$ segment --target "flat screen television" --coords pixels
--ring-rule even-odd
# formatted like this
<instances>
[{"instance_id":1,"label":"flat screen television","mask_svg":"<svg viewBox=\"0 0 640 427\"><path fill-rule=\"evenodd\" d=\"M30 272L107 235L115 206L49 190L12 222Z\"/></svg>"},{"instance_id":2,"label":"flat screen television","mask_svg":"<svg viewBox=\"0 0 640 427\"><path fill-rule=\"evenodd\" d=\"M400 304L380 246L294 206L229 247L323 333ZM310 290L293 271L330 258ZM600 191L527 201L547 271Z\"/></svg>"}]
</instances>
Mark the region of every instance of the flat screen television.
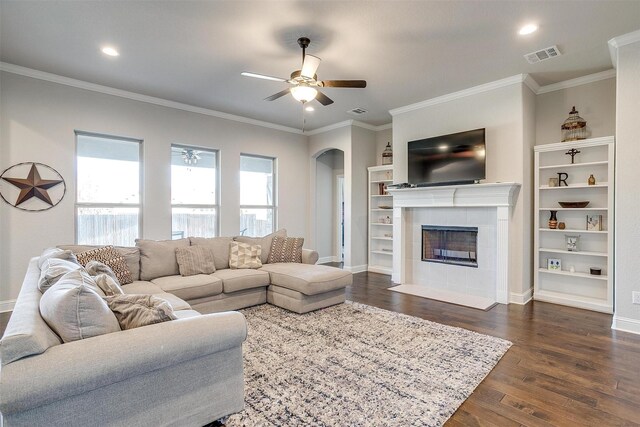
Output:
<instances>
[{"instance_id":1,"label":"flat screen television","mask_svg":"<svg viewBox=\"0 0 640 427\"><path fill-rule=\"evenodd\" d=\"M413 141L408 142L408 182L420 186L458 184L468 184L476 182L485 178L485 128Z\"/></svg>"}]
</instances>

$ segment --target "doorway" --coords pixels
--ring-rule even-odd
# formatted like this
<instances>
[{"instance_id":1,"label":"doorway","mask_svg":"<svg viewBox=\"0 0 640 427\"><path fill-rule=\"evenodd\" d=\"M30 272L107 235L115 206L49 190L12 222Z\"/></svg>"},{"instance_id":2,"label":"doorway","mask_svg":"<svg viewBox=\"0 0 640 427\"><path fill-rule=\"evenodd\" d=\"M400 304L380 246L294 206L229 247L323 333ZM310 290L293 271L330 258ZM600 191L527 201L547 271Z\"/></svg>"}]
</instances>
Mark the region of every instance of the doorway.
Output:
<instances>
[{"instance_id":1,"label":"doorway","mask_svg":"<svg viewBox=\"0 0 640 427\"><path fill-rule=\"evenodd\" d=\"M344 174L344 151L337 149L329 149L316 157L315 225L316 243L316 249L319 254L319 263L343 262L345 255L345 227Z\"/></svg>"}]
</instances>

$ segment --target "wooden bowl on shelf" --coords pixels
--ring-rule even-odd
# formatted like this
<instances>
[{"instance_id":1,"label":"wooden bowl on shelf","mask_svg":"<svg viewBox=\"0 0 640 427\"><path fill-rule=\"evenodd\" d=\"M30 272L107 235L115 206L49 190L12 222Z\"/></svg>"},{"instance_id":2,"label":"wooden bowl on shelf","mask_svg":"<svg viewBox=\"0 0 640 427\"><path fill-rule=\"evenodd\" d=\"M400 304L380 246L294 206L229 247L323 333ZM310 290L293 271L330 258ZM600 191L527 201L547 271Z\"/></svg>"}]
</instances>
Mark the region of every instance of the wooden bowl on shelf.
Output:
<instances>
[{"instance_id":1,"label":"wooden bowl on shelf","mask_svg":"<svg viewBox=\"0 0 640 427\"><path fill-rule=\"evenodd\" d=\"M563 208L584 208L588 206L590 202L591 201L579 201L575 202L563 201L558 201L559 205Z\"/></svg>"}]
</instances>

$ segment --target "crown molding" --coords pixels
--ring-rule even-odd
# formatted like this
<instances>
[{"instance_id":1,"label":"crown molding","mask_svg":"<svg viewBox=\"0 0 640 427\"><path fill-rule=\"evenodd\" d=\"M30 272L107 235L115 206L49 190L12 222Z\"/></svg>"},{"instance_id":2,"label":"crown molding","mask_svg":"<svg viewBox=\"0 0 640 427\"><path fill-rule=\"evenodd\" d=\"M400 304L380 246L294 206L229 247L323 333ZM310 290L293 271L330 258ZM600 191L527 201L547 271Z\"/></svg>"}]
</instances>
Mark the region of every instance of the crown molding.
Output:
<instances>
[{"instance_id":1,"label":"crown molding","mask_svg":"<svg viewBox=\"0 0 640 427\"><path fill-rule=\"evenodd\" d=\"M58 75L3 62L0 62L0 71L1 71L68 86L100 93L175 109L186 111L233 121L301 135L304 133L301 130L268 122L248 118L205 108L190 105L155 97L149 96L74 79Z\"/></svg>"},{"instance_id":2,"label":"crown molding","mask_svg":"<svg viewBox=\"0 0 640 427\"><path fill-rule=\"evenodd\" d=\"M556 83L540 87L536 94L542 94L565 89L577 86L591 83L616 77L616 69L610 69L604 71L580 77Z\"/></svg>"},{"instance_id":3,"label":"crown molding","mask_svg":"<svg viewBox=\"0 0 640 427\"><path fill-rule=\"evenodd\" d=\"M640 42L640 30L639 30L619 36L613 38L608 41L608 44L612 62L614 68L617 68L617 50L621 47L636 42Z\"/></svg>"},{"instance_id":4,"label":"crown molding","mask_svg":"<svg viewBox=\"0 0 640 427\"><path fill-rule=\"evenodd\" d=\"M323 133L337 129L349 126L354 126L377 132L378 131L389 129L392 127L392 123L376 126L355 120L351 119L348 120L329 125L319 128L304 132L304 135L310 136L319 134Z\"/></svg>"},{"instance_id":5,"label":"crown molding","mask_svg":"<svg viewBox=\"0 0 640 427\"><path fill-rule=\"evenodd\" d=\"M540 89L540 85L535 80L532 76L528 74L524 74L523 82L534 94L538 94Z\"/></svg>"},{"instance_id":6,"label":"crown molding","mask_svg":"<svg viewBox=\"0 0 640 427\"><path fill-rule=\"evenodd\" d=\"M427 107L444 103L481 93L491 91L500 88L510 86L516 84L522 84L526 79L527 74L519 74L510 77L476 86L466 89L441 96L416 103L390 110L389 113L393 116L424 108Z\"/></svg>"}]
</instances>

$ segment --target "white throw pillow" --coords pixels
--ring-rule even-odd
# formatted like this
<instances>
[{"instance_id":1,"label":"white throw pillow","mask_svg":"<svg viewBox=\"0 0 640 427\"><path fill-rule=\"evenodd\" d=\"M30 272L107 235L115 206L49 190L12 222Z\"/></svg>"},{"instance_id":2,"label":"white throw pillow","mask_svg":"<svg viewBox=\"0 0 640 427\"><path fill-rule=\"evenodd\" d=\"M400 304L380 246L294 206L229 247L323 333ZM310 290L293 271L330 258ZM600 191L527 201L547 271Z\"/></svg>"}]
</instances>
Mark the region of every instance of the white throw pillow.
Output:
<instances>
[{"instance_id":1,"label":"white throw pillow","mask_svg":"<svg viewBox=\"0 0 640 427\"><path fill-rule=\"evenodd\" d=\"M66 274L83 268L79 264L62 259L56 258L47 258L42 265L38 285L39 290L43 293L56 283Z\"/></svg>"},{"instance_id":2,"label":"white throw pillow","mask_svg":"<svg viewBox=\"0 0 640 427\"><path fill-rule=\"evenodd\" d=\"M95 284L87 273L79 274L73 272L66 275L44 293L40 301L40 313L48 325L61 337L64 342L69 342L113 332L120 331L120 327L117 319L104 300L96 291Z\"/></svg>"},{"instance_id":3,"label":"white throw pillow","mask_svg":"<svg viewBox=\"0 0 640 427\"><path fill-rule=\"evenodd\" d=\"M42 270L44 263L49 259L61 259L65 260L79 264L77 259L74 254L71 250L63 250L58 248L52 247L53 248L48 248L43 251L38 260L38 267Z\"/></svg>"}]
</instances>

